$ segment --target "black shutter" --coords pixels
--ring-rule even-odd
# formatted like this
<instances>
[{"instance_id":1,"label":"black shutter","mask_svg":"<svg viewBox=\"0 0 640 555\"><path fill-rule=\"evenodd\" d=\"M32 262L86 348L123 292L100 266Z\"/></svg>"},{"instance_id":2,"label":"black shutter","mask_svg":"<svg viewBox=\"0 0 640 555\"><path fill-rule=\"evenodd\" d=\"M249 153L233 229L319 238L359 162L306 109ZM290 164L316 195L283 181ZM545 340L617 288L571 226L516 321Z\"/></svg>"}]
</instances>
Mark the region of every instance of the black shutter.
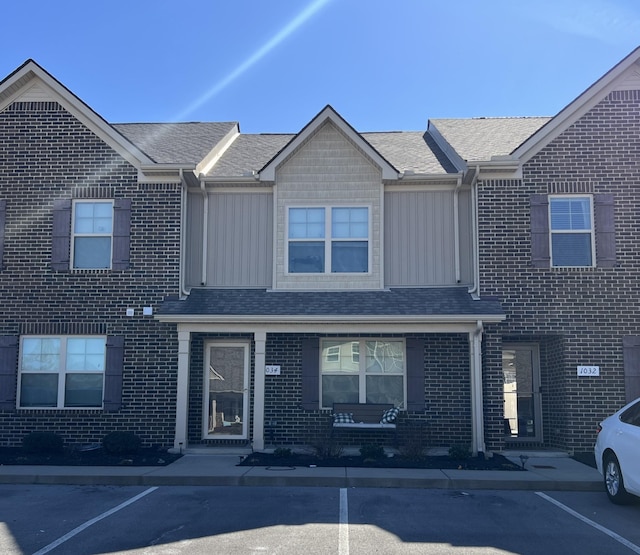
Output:
<instances>
[{"instance_id":1,"label":"black shutter","mask_svg":"<svg viewBox=\"0 0 640 555\"><path fill-rule=\"evenodd\" d=\"M117 198L114 201L114 219L113 242L113 251L112 270L124 270L129 268L130 262L130 234L131 212L131 199Z\"/></svg>"},{"instance_id":2,"label":"black shutter","mask_svg":"<svg viewBox=\"0 0 640 555\"><path fill-rule=\"evenodd\" d=\"M549 230L549 206L548 195L544 194L533 194L530 199L531 235L531 257L533 267L540 268L550 268Z\"/></svg>"},{"instance_id":3,"label":"black shutter","mask_svg":"<svg viewBox=\"0 0 640 555\"><path fill-rule=\"evenodd\" d=\"M61 199L54 202L53 215L52 238L52 243L51 266L53 270L60 271L69 270L70 258L71 211L72 209L72 203L70 199Z\"/></svg>"},{"instance_id":4,"label":"black shutter","mask_svg":"<svg viewBox=\"0 0 640 555\"><path fill-rule=\"evenodd\" d=\"M640 397L640 336L625 336L623 340L624 368L625 380L625 389L626 403Z\"/></svg>"},{"instance_id":5,"label":"black shutter","mask_svg":"<svg viewBox=\"0 0 640 555\"><path fill-rule=\"evenodd\" d=\"M4 270L3 257L4 253L5 233L6 211L6 200L0 200L0 271Z\"/></svg>"},{"instance_id":6,"label":"black shutter","mask_svg":"<svg viewBox=\"0 0 640 555\"><path fill-rule=\"evenodd\" d=\"M595 239L596 245L596 264L598 267L609 268L615 267L616 263L616 243L615 232L614 209L614 194L595 194L594 199Z\"/></svg>"},{"instance_id":7,"label":"black shutter","mask_svg":"<svg viewBox=\"0 0 640 555\"><path fill-rule=\"evenodd\" d=\"M301 398L302 396L301 407L305 410L318 410L320 406L319 397L320 384L319 351L319 339L315 338L304 338L302 341L302 355L301 359L302 367Z\"/></svg>"},{"instance_id":8,"label":"black shutter","mask_svg":"<svg viewBox=\"0 0 640 555\"><path fill-rule=\"evenodd\" d=\"M106 362L105 375L104 398L103 404L105 412L111 412L118 411L122 405L122 392L124 357L124 337L120 336L108 336L106 347Z\"/></svg>"},{"instance_id":9,"label":"black shutter","mask_svg":"<svg viewBox=\"0 0 640 555\"><path fill-rule=\"evenodd\" d=\"M407 390L407 410L423 412L426 408L424 349L424 340L417 338L406 338L406 360Z\"/></svg>"},{"instance_id":10,"label":"black shutter","mask_svg":"<svg viewBox=\"0 0 640 555\"><path fill-rule=\"evenodd\" d=\"M0 410L14 410L16 406L17 380L18 336L0 336Z\"/></svg>"}]
</instances>

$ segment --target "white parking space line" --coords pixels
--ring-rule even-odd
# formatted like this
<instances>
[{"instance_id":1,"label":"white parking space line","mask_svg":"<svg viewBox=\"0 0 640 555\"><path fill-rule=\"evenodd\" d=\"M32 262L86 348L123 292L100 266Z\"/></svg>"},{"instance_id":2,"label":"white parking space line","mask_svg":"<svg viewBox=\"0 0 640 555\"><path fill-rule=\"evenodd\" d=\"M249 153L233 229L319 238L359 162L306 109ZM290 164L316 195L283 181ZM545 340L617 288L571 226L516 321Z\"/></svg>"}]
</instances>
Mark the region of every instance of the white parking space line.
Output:
<instances>
[{"instance_id":1,"label":"white parking space line","mask_svg":"<svg viewBox=\"0 0 640 555\"><path fill-rule=\"evenodd\" d=\"M347 488L341 488L340 491L339 524L339 536L338 555L349 555L349 545L348 500Z\"/></svg>"},{"instance_id":2,"label":"white parking space line","mask_svg":"<svg viewBox=\"0 0 640 555\"><path fill-rule=\"evenodd\" d=\"M576 518L591 526L615 540L634 552L640 555L640 547L614 532L603 526L587 518L565 505L541 492L534 492L540 497L555 505Z\"/></svg>"},{"instance_id":3,"label":"white parking space line","mask_svg":"<svg viewBox=\"0 0 640 555\"><path fill-rule=\"evenodd\" d=\"M32 555L43 555L49 552L68 540L94 524L128 506L159 488L157 487L152 487L126 501L77 527L73 530L36 552Z\"/></svg>"}]
</instances>

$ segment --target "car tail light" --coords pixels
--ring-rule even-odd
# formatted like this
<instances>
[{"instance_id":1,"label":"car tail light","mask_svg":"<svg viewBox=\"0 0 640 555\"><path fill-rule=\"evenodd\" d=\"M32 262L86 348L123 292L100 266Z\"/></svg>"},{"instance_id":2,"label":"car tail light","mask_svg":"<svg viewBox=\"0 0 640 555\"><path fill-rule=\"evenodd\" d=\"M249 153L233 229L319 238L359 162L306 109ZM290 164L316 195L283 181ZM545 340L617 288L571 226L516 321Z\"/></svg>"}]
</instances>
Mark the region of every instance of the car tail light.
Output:
<instances>
[{"instance_id":1,"label":"car tail light","mask_svg":"<svg viewBox=\"0 0 640 555\"><path fill-rule=\"evenodd\" d=\"M597 424L596 430L598 434L602 431L602 427L601 424Z\"/></svg>"}]
</instances>

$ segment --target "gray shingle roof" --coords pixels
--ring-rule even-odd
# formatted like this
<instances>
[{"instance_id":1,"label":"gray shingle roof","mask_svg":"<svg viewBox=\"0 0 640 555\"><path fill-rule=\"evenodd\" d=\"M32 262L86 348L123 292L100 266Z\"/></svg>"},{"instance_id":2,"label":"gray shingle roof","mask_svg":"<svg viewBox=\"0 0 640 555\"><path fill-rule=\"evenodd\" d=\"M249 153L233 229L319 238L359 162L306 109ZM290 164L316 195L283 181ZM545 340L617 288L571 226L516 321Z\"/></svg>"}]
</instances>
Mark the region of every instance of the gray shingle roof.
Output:
<instances>
[{"instance_id":1,"label":"gray shingle roof","mask_svg":"<svg viewBox=\"0 0 640 555\"><path fill-rule=\"evenodd\" d=\"M236 177L245 175L249 172L259 170L289 142L295 136L291 134L240 134L233 142L207 175L211 177Z\"/></svg>"},{"instance_id":2,"label":"gray shingle roof","mask_svg":"<svg viewBox=\"0 0 640 555\"><path fill-rule=\"evenodd\" d=\"M492 156L508 155L552 118L546 117L515 117L513 118L484 118L462 119L430 119L430 126L434 126L441 135L453 148L464 161L483 161L490 160Z\"/></svg>"},{"instance_id":3,"label":"gray shingle roof","mask_svg":"<svg viewBox=\"0 0 640 555\"><path fill-rule=\"evenodd\" d=\"M282 316L408 316L504 315L503 310L499 301L495 299L474 300L464 287L447 288L396 288L384 291L268 291L264 289L193 289L187 299L167 298L160 306L156 313L163 315L257 316L261 315Z\"/></svg>"},{"instance_id":4,"label":"gray shingle roof","mask_svg":"<svg viewBox=\"0 0 640 555\"><path fill-rule=\"evenodd\" d=\"M368 132L361 135L382 156L392 165L400 171L410 170L416 173L429 173L433 174L455 172L454 166L449 162L429 135L424 132ZM259 170L296 136L292 134L242 134L236 138L209 173L208 177L236 177L245 175L249 172Z\"/></svg>"},{"instance_id":5,"label":"gray shingle roof","mask_svg":"<svg viewBox=\"0 0 640 555\"><path fill-rule=\"evenodd\" d=\"M233 122L212 122L206 123L192 122L190 123L136 123L114 124L112 126L157 163L175 164L198 164L237 123Z\"/></svg>"}]
</instances>

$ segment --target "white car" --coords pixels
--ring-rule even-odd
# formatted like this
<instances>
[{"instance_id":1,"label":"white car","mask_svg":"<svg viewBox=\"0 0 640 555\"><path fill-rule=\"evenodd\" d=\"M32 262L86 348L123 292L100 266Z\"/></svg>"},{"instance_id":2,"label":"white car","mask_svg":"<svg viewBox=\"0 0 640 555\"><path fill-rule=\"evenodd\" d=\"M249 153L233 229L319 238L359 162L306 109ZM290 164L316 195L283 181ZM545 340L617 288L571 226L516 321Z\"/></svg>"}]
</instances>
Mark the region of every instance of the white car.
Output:
<instances>
[{"instance_id":1,"label":"white car","mask_svg":"<svg viewBox=\"0 0 640 555\"><path fill-rule=\"evenodd\" d=\"M598 471L602 474L607 495L612 502L618 504L623 504L632 500L634 496L640 496L640 398L633 401L600 423L598 427L598 434L594 450Z\"/></svg>"}]
</instances>

